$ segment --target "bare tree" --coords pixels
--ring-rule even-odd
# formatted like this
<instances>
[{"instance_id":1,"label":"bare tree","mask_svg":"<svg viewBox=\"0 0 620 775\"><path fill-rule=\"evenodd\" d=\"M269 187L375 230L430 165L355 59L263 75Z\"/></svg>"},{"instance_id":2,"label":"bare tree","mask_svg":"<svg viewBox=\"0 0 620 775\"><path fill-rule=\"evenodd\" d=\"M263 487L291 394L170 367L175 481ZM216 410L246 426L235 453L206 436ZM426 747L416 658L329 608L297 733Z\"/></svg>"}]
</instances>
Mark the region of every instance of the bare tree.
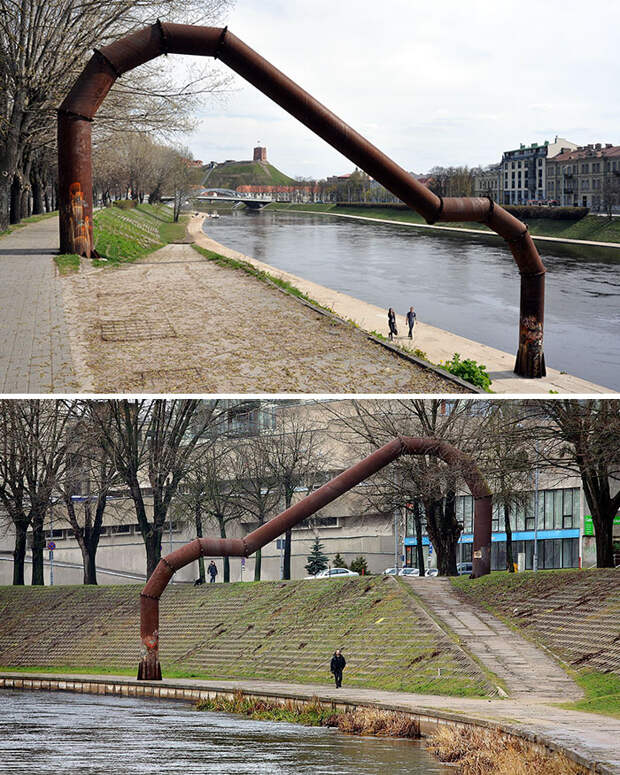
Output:
<instances>
[{"instance_id":1,"label":"bare tree","mask_svg":"<svg viewBox=\"0 0 620 775\"><path fill-rule=\"evenodd\" d=\"M228 439L223 439L215 445L210 445L205 453L199 450L193 461L193 464L173 505L174 513L186 522L194 525L197 539L203 537L203 527L205 520L216 525L220 538L226 538L228 526L240 519L242 511L233 474L234 466L235 444ZM227 584L230 580L230 560L226 556L223 560L223 581ZM204 584L205 578L204 559L200 557L199 562L199 582Z\"/></svg>"},{"instance_id":2,"label":"bare tree","mask_svg":"<svg viewBox=\"0 0 620 775\"><path fill-rule=\"evenodd\" d=\"M3 446L2 479L0 495L7 511L12 517L16 532L16 543L14 555L14 583L23 584L27 528L32 528L32 585L44 585L44 577L45 519L51 504L52 496L56 483L64 471L68 441L68 428L76 413L76 403L53 400L32 399L28 400L3 400L0 407L3 431L6 435Z\"/></svg>"},{"instance_id":3,"label":"bare tree","mask_svg":"<svg viewBox=\"0 0 620 775\"><path fill-rule=\"evenodd\" d=\"M241 508L253 518L258 525L264 524L274 513L282 496L281 480L275 475L272 461L273 449L273 438L262 434L245 439L240 443L235 456L236 490ZM255 553L255 563L254 580L259 581L261 577L262 553L260 549Z\"/></svg>"},{"instance_id":4,"label":"bare tree","mask_svg":"<svg viewBox=\"0 0 620 775\"><path fill-rule=\"evenodd\" d=\"M172 500L194 464L196 447L201 441L205 452L209 438L215 433L219 416L217 400L177 399L120 399L88 402L89 416L99 431L107 453L113 461L132 498L147 557L146 573L149 578L161 557L162 534ZM147 502L152 496L152 515L150 519ZM148 482L148 496L144 485Z\"/></svg>"},{"instance_id":5,"label":"bare tree","mask_svg":"<svg viewBox=\"0 0 620 775\"><path fill-rule=\"evenodd\" d=\"M280 419L279 426L272 437L271 454L267 457L274 477L280 484L285 510L291 506L295 492L302 486L310 487L322 470L323 456L320 451L316 429L308 426L307 421L302 422L298 416L287 414ZM292 530L288 529L285 534L283 565L283 579L291 579L291 552Z\"/></svg>"},{"instance_id":6,"label":"bare tree","mask_svg":"<svg viewBox=\"0 0 620 775\"><path fill-rule=\"evenodd\" d=\"M543 441L540 451L544 464L579 475L594 525L598 567L613 567L614 560L613 541L613 530L614 520L620 508L620 402L616 400L592 399L585 400L571 399L528 402L532 417L541 420L535 431Z\"/></svg>"}]
</instances>

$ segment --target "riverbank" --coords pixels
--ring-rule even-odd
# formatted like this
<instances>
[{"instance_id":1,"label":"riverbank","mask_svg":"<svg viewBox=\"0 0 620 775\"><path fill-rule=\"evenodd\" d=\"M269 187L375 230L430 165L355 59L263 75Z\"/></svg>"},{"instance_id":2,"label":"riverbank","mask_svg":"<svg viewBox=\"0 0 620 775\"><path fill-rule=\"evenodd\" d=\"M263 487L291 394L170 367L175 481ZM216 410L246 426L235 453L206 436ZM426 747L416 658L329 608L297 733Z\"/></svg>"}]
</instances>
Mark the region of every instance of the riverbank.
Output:
<instances>
[{"instance_id":1,"label":"riverbank","mask_svg":"<svg viewBox=\"0 0 620 775\"><path fill-rule=\"evenodd\" d=\"M323 685L299 685L283 682L247 681L205 681L181 679L165 679L159 682L144 682L124 676L104 675L32 674L25 671L19 674L0 672L0 689L47 691L61 691L131 697L147 697L179 700L193 704L218 697L233 699L240 691L247 699L270 702L321 703L335 710L348 711L358 708L371 708L409 715L418 725L423 736L430 736L443 728L492 730L527 742L534 748L560 752L588 772L603 775L618 775L620 771L620 756L617 745L620 723L614 720L558 709L548 704L519 702L507 700L479 700L467 698L450 698L349 688L345 685L340 689Z\"/></svg>"},{"instance_id":2,"label":"riverbank","mask_svg":"<svg viewBox=\"0 0 620 775\"><path fill-rule=\"evenodd\" d=\"M393 225L406 226L424 229L486 236L501 239L494 231L479 223L459 223L427 224L417 212L409 209L389 208L371 208L330 204L308 204L294 205L274 202L266 207L270 209L319 215L327 215L358 220L377 221ZM620 249L620 219L607 220L593 215L589 215L578 221L566 221L550 219L536 219L528 222L528 229L534 240L587 246Z\"/></svg>"},{"instance_id":3,"label":"riverbank","mask_svg":"<svg viewBox=\"0 0 620 775\"><path fill-rule=\"evenodd\" d=\"M614 393L611 389L549 367L545 378L534 380L523 379L514 374L514 355L422 322L417 321L414 340L409 340L406 334L395 337L394 344L404 351L436 364L451 360L455 352L459 353L462 359L468 358L485 365L492 380L491 390L498 393L519 394L546 394L550 393L571 394ZM208 230L208 222L201 217L191 218L188 230L197 245L235 260L248 262L257 268L292 284L322 305L331 309L342 319L351 321L363 331L377 333L387 339L388 334L386 310L361 300L285 271L234 250L212 239L203 232L203 224ZM397 314L397 326L400 332L407 332L404 316Z\"/></svg>"}]
</instances>

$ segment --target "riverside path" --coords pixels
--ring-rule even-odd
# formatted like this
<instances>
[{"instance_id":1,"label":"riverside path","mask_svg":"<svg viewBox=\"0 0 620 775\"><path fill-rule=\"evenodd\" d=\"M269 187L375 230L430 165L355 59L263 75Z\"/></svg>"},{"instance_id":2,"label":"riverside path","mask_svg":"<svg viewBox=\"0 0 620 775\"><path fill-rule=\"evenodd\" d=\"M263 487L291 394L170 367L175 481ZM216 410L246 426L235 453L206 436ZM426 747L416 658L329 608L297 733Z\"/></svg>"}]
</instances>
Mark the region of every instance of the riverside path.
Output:
<instances>
[{"instance_id":1,"label":"riverside path","mask_svg":"<svg viewBox=\"0 0 620 775\"><path fill-rule=\"evenodd\" d=\"M0 342L0 392L5 394L20 393L61 393L72 392L77 388L64 316L61 284L52 258L58 249L58 221L55 216L20 228L0 239L0 328L2 332Z\"/></svg>"}]
</instances>

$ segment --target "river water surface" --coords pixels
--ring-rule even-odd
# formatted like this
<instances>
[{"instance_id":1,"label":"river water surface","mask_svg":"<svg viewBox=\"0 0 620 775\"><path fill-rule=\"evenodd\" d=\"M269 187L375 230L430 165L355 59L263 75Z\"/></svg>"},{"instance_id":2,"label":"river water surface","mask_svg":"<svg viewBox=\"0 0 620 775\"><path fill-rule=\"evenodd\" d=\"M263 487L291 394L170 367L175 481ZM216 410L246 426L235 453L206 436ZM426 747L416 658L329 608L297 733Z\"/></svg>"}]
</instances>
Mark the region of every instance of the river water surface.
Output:
<instances>
[{"instance_id":1,"label":"river water surface","mask_svg":"<svg viewBox=\"0 0 620 775\"><path fill-rule=\"evenodd\" d=\"M390 305L403 315L413 304L421 321L511 353L516 353L519 303L519 272L502 238L464 235L324 216L272 211L255 212L242 208L205 222L204 229L212 238L244 254L323 285L387 309ZM618 391L620 386L620 249L588 248L550 243L536 242L546 267L545 353L548 365ZM377 323L377 331L388 330L382 317Z\"/></svg>"},{"instance_id":2,"label":"river water surface","mask_svg":"<svg viewBox=\"0 0 620 775\"><path fill-rule=\"evenodd\" d=\"M282 723L251 721L228 714L199 712L180 702L63 693L0 691L0 773L14 773L78 775L170 775L176 773L187 775L375 775L420 775L425 774L446 775L451 771L433 759L417 741L396 740L347 736L333 730Z\"/></svg>"}]
</instances>

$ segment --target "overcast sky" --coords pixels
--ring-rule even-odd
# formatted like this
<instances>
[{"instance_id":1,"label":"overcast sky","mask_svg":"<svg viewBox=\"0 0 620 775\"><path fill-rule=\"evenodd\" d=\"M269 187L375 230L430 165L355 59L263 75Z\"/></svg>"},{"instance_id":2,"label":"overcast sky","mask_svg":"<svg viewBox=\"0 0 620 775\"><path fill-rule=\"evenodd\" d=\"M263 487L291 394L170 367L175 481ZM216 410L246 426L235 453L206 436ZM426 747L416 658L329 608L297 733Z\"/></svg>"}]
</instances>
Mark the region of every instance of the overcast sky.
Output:
<instances>
[{"instance_id":1,"label":"overcast sky","mask_svg":"<svg viewBox=\"0 0 620 775\"><path fill-rule=\"evenodd\" d=\"M592 0L589 4L572 0L433 0L238 0L226 20L231 31L408 170L423 172L435 165L484 165L499 161L502 151L560 135L577 143L604 142L620 144L620 111L618 95L620 80L620 1ZM319 177L351 171L352 164L251 86L237 77L226 99L208 102L195 132L184 140L202 161L251 158L251 150L258 140L268 148L268 160L290 176Z\"/></svg>"}]
</instances>

